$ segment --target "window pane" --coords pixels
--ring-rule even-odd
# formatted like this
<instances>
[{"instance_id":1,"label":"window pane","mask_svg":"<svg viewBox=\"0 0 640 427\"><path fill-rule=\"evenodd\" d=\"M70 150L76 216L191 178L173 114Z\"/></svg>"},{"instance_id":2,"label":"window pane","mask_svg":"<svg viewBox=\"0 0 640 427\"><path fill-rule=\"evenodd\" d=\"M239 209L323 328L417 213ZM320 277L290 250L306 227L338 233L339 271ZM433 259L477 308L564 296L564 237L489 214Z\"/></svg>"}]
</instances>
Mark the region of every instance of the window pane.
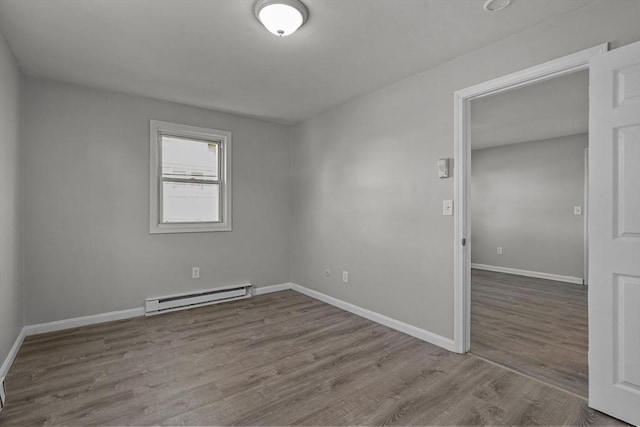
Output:
<instances>
[{"instance_id":1,"label":"window pane","mask_svg":"<svg viewBox=\"0 0 640 427\"><path fill-rule=\"evenodd\" d=\"M165 178L200 179L211 180L218 180L219 173L218 169L219 143L194 140L184 138L162 135L162 173Z\"/></svg>"},{"instance_id":2,"label":"window pane","mask_svg":"<svg viewBox=\"0 0 640 427\"><path fill-rule=\"evenodd\" d=\"M220 199L220 186L217 184L200 184L169 182L162 182L162 213L163 215L162 222L167 223L192 222L220 222L220 211L219 207Z\"/></svg>"}]
</instances>

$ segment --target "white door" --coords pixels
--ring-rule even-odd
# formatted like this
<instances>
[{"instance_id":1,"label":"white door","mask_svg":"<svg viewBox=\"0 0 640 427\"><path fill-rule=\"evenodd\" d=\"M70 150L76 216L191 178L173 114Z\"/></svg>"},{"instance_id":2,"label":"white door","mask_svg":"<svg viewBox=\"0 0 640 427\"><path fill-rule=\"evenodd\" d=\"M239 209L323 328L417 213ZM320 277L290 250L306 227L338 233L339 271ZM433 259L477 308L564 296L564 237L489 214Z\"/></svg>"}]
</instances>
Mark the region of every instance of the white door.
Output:
<instances>
[{"instance_id":1,"label":"white door","mask_svg":"<svg viewBox=\"0 0 640 427\"><path fill-rule=\"evenodd\" d=\"M590 65L589 190L589 406L635 425L640 425L640 41L593 58Z\"/></svg>"}]
</instances>

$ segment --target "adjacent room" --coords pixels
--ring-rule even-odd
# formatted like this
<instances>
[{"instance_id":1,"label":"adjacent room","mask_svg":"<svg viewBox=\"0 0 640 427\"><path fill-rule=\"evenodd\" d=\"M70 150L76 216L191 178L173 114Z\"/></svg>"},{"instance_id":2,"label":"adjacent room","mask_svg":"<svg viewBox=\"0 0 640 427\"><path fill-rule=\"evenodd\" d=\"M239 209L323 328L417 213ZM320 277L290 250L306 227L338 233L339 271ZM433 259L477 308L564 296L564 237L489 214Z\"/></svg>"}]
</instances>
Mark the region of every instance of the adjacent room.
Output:
<instances>
[{"instance_id":1,"label":"adjacent room","mask_svg":"<svg viewBox=\"0 0 640 427\"><path fill-rule=\"evenodd\" d=\"M584 70L500 94L471 101L471 234L472 303L471 352L475 355L500 364L584 397L588 397L588 322L587 299L587 173L589 102L589 72Z\"/></svg>"},{"instance_id":2,"label":"adjacent room","mask_svg":"<svg viewBox=\"0 0 640 427\"><path fill-rule=\"evenodd\" d=\"M640 0L0 0L0 426L71 425L640 425L640 153Z\"/></svg>"}]
</instances>

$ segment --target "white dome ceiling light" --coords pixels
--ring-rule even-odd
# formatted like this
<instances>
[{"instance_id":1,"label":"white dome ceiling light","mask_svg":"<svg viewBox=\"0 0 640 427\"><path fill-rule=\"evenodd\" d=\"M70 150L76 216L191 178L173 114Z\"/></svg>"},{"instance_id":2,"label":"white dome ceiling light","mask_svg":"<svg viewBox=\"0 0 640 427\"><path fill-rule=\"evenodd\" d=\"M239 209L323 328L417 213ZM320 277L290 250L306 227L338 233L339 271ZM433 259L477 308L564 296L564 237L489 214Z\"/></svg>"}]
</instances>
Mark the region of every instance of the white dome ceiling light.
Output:
<instances>
[{"instance_id":1,"label":"white dome ceiling light","mask_svg":"<svg viewBox=\"0 0 640 427\"><path fill-rule=\"evenodd\" d=\"M483 6L483 9L488 12L493 12L505 9L506 8L510 5L511 1L512 0L487 0Z\"/></svg>"},{"instance_id":2,"label":"white dome ceiling light","mask_svg":"<svg viewBox=\"0 0 640 427\"><path fill-rule=\"evenodd\" d=\"M264 26L271 33L278 36L287 36L293 33L308 20L308 11L304 4L298 0L257 0L254 7L254 13L256 17Z\"/></svg>"}]
</instances>

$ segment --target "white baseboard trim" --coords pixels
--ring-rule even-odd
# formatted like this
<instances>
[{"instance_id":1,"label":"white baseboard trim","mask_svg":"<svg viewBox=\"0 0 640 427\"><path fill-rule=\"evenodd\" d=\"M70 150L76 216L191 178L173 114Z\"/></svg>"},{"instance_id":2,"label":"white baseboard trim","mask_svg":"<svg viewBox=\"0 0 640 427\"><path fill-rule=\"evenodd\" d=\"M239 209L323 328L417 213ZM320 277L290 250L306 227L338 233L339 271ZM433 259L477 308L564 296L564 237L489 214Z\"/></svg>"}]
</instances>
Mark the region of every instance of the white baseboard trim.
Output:
<instances>
[{"instance_id":1,"label":"white baseboard trim","mask_svg":"<svg viewBox=\"0 0 640 427\"><path fill-rule=\"evenodd\" d=\"M85 326L119 320L127 319L135 317L144 316L144 307L130 309L110 312L49 322L25 326L23 329L27 336L57 331ZM285 283L274 285L254 288L254 295L259 295L291 289L291 283Z\"/></svg>"},{"instance_id":2,"label":"white baseboard trim","mask_svg":"<svg viewBox=\"0 0 640 427\"><path fill-rule=\"evenodd\" d=\"M130 309L110 312L80 317L25 326L25 331L27 336L57 331L95 324L144 316L144 307Z\"/></svg>"},{"instance_id":3,"label":"white baseboard trim","mask_svg":"<svg viewBox=\"0 0 640 427\"><path fill-rule=\"evenodd\" d=\"M443 348L450 351L455 351L453 340L375 312L310 289L294 283L285 283L254 288L254 295L262 295L287 290L293 290L313 298L394 329ZM107 322L145 316L144 307L130 309L43 323L24 326L21 330L9 353L0 368L0 377L6 376L26 336L52 332Z\"/></svg>"},{"instance_id":4,"label":"white baseboard trim","mask_svg":"<svg viewBox=\"0 0 640 427\"><path fill-rule=\"evenodd\" d=\"M555 274L531 271L490 265L471 263L471 268L476 269L497 272L512 274L524 276L571 283L578 284L584 284L583 278L570 276L559 275Z\"/></svg>"},{"instance_id":5,"label":"white baseboard trim","mask_svg":"<svg viewBox=\"0 0 640 427\"><path fill-rule=\"evenodd\" d=\"M292 289L292 283L283 283L281 284L271 285L267 286L255 287L253 290L253 295L260 295Z\"/></svg>"},{"instance_id":6,"label":"white baseboard trim","mask_svg":"<svg viewBox=\"0 0 640 427\"><path fill-rule=\"evenodd\" d=\"M43 323L24 326L21 330L12 347L0 368L0 378L6 376L26 336L34 335L58 331L107 322L145 316L144 307L130 309L110 312ZM254 295L259 295L291 289L291 283L273 285L255 288Z\"/></svg>"},{"instance_id":7,"label":"white baseboard trim","mask_svg":"<svg viewBox=\"0 0 640 427\"><path fill-rule=\"evenodd\" d=\"M0 368L0 378L6 377L7 374L17 355L26 335L25 326L20 331L14 343L5 359Z\"/></svg>"},{"instance_id":8,"label":"white baseboard trim","mask_svg":"<svg viewBox=\"0 0 640 427\"><path fill-rule=\"evenodd\" d=\"M370 320L407 334L419 339L438 346L450 351L455 352L455 345L453 340L389 317L358 306L338 299L294 283L291 283L291 289L308 296Z\"/></svg>"}]
</instances>

